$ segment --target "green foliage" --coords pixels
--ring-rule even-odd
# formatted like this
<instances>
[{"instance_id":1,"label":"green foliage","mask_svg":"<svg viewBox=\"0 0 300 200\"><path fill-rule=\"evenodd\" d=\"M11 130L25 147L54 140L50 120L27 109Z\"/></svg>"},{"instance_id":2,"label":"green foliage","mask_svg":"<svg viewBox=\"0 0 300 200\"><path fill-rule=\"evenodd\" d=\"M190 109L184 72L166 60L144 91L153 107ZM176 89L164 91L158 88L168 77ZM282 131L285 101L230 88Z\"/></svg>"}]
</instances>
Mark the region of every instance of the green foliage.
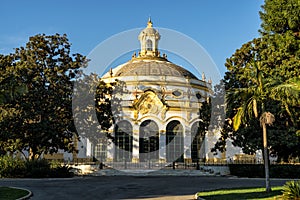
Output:
<instances>
[{"instance_id":1,"label":"green foliage","mask_svg":"<svg viewBox=\"0 0 300 200\"><path fill-rule=\"evenodd\" d=\"M51 166L51 165L47 160L43 159L38 159L26 161L18 158L14 158L10 156L5 155L0 157L0 178L21 178L25 177L32 178L62 178L73 177L74 173L71 172L72 168L66 165L63 166L59 165L55 165Z\"/></svg>"},{"instance_id":2,"label":"green foliage","mask_svg":"<svg viewBox=\"0 0 300 200\"><path fill-rule=\"evenodd\" d=\"M209 126L210 126L214 129L218 129L223 126L225 119L225 90L223 81L221 79L220 83L214 86L214 92L212 97L211 98L211 105L213 105L210 109L211 113L209 113L209 114L211 118Z\"/></svg>"},{"instance_id":3,"label":"green foliage","mask_svg":"<svg viewBox=\"0 0 300 200\"><path fill-rule=\"evenodd\" d=\"M26 167L26 172L27 170L26 177L36 178L40 178L49 177L50 175L50 171L51 171L49 162L47 160L43 159L38 159L40 160L30 160L26 162L25 161Z\"/></svg>"},{"instance_id":4,"label":"green foliage","mask_svg":"<svg viewBox=\"0 0 300 200\"><path fill-rule=\"evenodd\" d=\"M17 177L23 177L26 171L26 166L24 161L20 159L11 157L12 156L1 156L0 159L0 178L6 177L4 178Z\"/></svg>"},{"instance_id":5,"label":"green foliage","mask_svg":"<svg viewBox=\"0 0 300 200\"><path fill-rule=\"evenodd\" d=\"M251 178L264 177L264 165L256 164L229 164L228 167L229 165L230 174L235 176L242 177L247 177Z\"/></svg>"},{"instance_id":6,"label":"green foliage","mask_svg":"<svg viewBox=\"0 0 300 200\"><path fill-rule=\"evenodd\" d=\"M264 165L262 164L229 164L229 166L230 174L236 176L241 177L258 178L256 177L263 178L265 177L264 170ZM273 178L300 178L300 167L299 165L285 164L278 164L274 165L270 165L270 177Z\"/></svg>"},{"instance_id":7,"label":"green foliage","mask_svg":"<svg viewBox=\"0 0 300 200\"><path fill-rule=\"evenodd\" d=\"M59 164L53 165L51 167L51 163L48 162L50 161L43 159L38 159L40 160L35 160L27 161L26 164L26 170L27 172L26 177L35 178L64 178L73 177L74 175L75 174L71 172L72 168L66 165L57 165Z\"/></svg>"},{"instance_id":8,"label":"green foliage","mask_svg":"<svg viewBox=\"0 0 300 200\"><path fill-rule=\"evenodd\" d=\"M300 30L299 23L300 25L300 4L298 0L265 0L265 4L261 7L264 9L260 12L260 16L262 21L261 28L262 26L263 32L272 33L284 33L288 31L299 32Z\"/></svg>"},{"instance_id":9,"label":"green foliage","mask_svg":"<svg viewBox=\"0 0 300 200\"><path fill-rule=\"evenodd\" d=\"M200 117L201 121L199 121L199 130L204 137L206 131L207 131L210 124L211 118L211 110L212 108L211 103L211 99L209 98L207 98L206 101L202 102L202 105L199 111L199 119Z\"/></svg>"},{"instance_id":10,"label":"green foliage","mask_svg":"<svg viewBox=\"0 0 300 200\"><path fill-rule=\"evenodd\" d=\"M61 35L57 34L48 36L44 35L38 35L30 37L25 47L16 48L15 53L5 56L0 55L0 149L5 152L9 151L13 152L17 150L21 151L25 150L30 152L29 159L36 159L43 153L52 153L56 152L60 149L71 152L75 149L73 140L76 133L73 122L72 113L72 98L74 79L81 77L81 68L85 66L87 62L86 58L79 54L70 54L70 44L66 35Z\"/></svg>"},{"instance_id":11,"label":"green foliage","mask_svg":"<svg viewBox=\"0 0 300 200\"><path fill-rule=\"evenodd\" d=\"M288 183L287 181L283 187L282 191L283 195L282 196L284 200L294 199L297 200L295 199L300 199L300 181L288 181Z\"/></svg>"},{"instance_id":12,"label":"green foliage","mask_svg":"<svg viewBox=\"0 0 300 200\"><path fill-rule=\"evenodd\" d=\"M108 132L109 129L119 116L121 107L120 103L123 94L127 92L125 83L119 80L115 80L111 83L105 83L98 75L94 74L88 75L83 75L83 77L77 81L76 85L76 89L73 95L73 112L74 120L77 126L77 130L80 132L80 136L88 138L94 144L98 143L100 139L106 138L113 139L113 137L110 132Z\"/></svg>"},{"instance_id":13,"label":"green foliage","mask_svg":"<svg viewBox=\"0 0 300 200\"><path fill-rule=\"evenodd\" d=\"M264 10L260 13L262 21L262 34L260 38L256 38L242 45L231 57L227 59L225 65L228 69L224 77L224 82L226 93L226 121L221 132L221 136L212 151L224 151L226 147L225 142L228 138L232 140L234 145L241 147L245 153L253 153L262 148L262 132L260 127L259 118L265 111L271 112L275 117L275 122L272 127L268 127L268 142L271 155L277 156L279 160L287 161L290 156L296 157L300 155L299 146L300 142L298 134L300 129L300 106L299 89L300 65L299 61L300 55L300 39L299 35L300 19L299 13L300 1L296 0L265 0Z\"/></svg>"},{"instance_id":14,"label":"green foliage","mask_svg":"<svg viewBox=\"0 0 300 200\"><path fill-rule=\"evenodd\" d=\"M74 176L74 173L72 171L73 168L66 165L62 166L58 166L54 168L51 169L51 177L60 178L69 178Z\"/></svg>"}]
</instances>

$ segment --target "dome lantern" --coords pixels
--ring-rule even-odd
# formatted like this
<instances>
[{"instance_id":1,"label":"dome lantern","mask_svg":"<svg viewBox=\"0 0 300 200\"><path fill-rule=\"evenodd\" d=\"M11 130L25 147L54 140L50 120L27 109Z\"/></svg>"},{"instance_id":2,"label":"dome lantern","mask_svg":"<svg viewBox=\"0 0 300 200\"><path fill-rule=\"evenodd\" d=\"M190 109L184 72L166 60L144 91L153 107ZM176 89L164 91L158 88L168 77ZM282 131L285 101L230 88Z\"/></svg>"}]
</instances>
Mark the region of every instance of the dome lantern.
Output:
<instances>
[{"instance_id":1,"label":"dome lantern","mask_svg":"<svg viewBox=\"0 0 300 200\"><path fill-rule=\"evenodd\" d=\"M158 44L159 39L160 41L160 35L158 31L152 27L153 25L153 24L150 17L147 24L147 27L141 31L138 37L139 40L141 45L141 50L139 54L139 57L159 57Z\"/></svg>"}]
</instances>

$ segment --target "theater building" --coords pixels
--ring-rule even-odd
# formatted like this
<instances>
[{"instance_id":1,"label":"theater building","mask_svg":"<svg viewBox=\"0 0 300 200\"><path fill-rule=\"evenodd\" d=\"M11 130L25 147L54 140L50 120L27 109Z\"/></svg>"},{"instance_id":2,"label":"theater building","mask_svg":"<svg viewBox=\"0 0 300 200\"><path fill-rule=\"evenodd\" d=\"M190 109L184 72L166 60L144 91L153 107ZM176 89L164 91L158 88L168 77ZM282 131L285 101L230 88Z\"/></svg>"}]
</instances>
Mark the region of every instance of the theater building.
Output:
<instances>
[{"instance_id":1,"label":"theater building","mask_svg":"<svg viewBox=\"0 0 300 200\"><path fill-rule=\"evenodd\" d=\"M199 113L202 109L203 102L207 101L212 92L212 82L206 79L204 73L200 79L182 66L177 65L168 60L167 55L159 51L159 41L162 36L159 33L153 26L150 19L145 27L137 37L140 42L140 51L133 54L129 61L113 68L103 75L102 79L107 83L115 81L117 79L123 81L126 85L127 93L122 94L121 99L121 116L111 128L111 134L115 137L114 142L104 139L99 140L98 144L94 144L90 143L88 138L82 137L78 145L78 153L67 159L89 158L93 158L103 162L123 162L132 163L151 162L156 163L183 162L188 163L203 159L226 159L225 154L213 155L210 151L219 136L217 132L206 132L197 128L200 120Z\"/></svg>"}]
</instances>

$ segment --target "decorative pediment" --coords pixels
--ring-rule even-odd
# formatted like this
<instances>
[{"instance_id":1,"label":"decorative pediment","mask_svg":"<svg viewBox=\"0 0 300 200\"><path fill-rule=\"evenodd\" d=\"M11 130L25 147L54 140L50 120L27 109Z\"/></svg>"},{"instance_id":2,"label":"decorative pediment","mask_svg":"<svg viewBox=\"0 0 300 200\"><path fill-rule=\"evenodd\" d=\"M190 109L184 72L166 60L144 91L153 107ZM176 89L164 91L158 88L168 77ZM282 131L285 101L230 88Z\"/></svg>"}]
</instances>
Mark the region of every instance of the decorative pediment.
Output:
<instances>
[{"instance_id":1,"label":"decorative pediment","mask_svg":"<svg viewBox=\"0 0 300 200\"><path fill-rule=\"evenodd\" d=\"M135 110L134 118L137 119L139 115L143 115L150 114L160 115L163 120L165 118L165 114L167 110L167 106L163 103L153 91L147 91L142 95L141 95L139 99L134 100L133 105L132 105Z\"/></svg>"}]
</instances>

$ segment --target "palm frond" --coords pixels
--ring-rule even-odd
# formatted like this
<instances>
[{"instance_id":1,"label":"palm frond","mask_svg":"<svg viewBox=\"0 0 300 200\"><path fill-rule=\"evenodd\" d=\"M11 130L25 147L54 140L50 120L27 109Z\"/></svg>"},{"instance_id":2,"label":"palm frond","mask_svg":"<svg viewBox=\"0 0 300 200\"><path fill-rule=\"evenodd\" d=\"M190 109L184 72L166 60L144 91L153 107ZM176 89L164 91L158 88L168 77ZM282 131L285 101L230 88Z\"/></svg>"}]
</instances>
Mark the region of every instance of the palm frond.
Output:
<instances>
[{"instance_id":1,"label":"palm frond","mask_svg":"<svg viewBox=\"0 0 300 200\"><path fill-rule=\"evenodd\" d=\"M241 107L239 107L237 112L233 119L233 127L234 131L237 131L239 128L242 122L242 118L244 117L244 109Z\"/></svg>"},{"instance_id":2,"label":"palm frond","mask_svg":"<svg viewBox=\"0 0 300 200\"><path fill-rule=\"evenodd\" d=\"M252 117L252 113L254 114L255 118L258 118L258 109L257 105L258 101L258 97L254 96L253 96L249 98L246 104L247 106L247 114L250 118Z\"/></svg>"},{"instance_id":3,"label":"palm frond","mask_svg":"<svg viewBox=\"0 0 300 200\"><path fill-rule=\"evenodd\" d=\"M272 88L271 93L271 97L275 100L281 101L283 103L289 104L293 106L299 106L300 104L300 98L299 100L300 94L300 78L292 78L294 79L290 79L284 83L283 83Z\"/></svg>"}]
</instances>

